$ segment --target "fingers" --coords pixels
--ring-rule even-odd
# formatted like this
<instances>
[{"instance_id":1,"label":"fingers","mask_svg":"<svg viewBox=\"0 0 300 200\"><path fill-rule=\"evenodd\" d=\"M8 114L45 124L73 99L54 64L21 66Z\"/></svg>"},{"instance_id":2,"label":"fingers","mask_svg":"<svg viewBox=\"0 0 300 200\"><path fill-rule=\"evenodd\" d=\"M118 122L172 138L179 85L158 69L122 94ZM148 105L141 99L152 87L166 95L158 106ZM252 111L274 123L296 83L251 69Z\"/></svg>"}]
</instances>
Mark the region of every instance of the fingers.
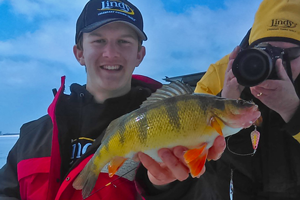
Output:
<instances>
[{"instance_id":1,"label":"fingers","mask_svg":"<svg viewBox=\"0 0 300 200\"><path fill-rule=\"evenodd\" d=\"M187 151L187 148L182 146L177 146L172 149L164 148L158 150L158 156L162 159L162 163L157 162L149 156L141 152L138 153L137 157L148 171L148 175L151 182L156 185L164 185L172 182L176 180L182 181L186 180L189 176L190 171L185 162L183 154ZM219 159L225 149L226 145L224 137L218 136L215 140L213 146L209 149L207 158L215 160ZM205 171L205 165L197 177L199 178Z\"/></svg>"},{"instance_id":2,"label":"fingers","mask_svg":"<svg viewBox=\"0 0 300 200\"><path fill-rule=\"evenodd\" d=\"M158 163L153 159L149 156L148 155L141 152L139 152L138 155L138 157L140 161L143 165L144 167L148 169L148 171L149 171L154 174L159 174L158 171L159 173L162 169L159 163ZM166 177L161 177L162 179ZM163 176L162 174L161 176Z\"/></svg>"},{"instance_id":3,"label":"fingers","mask_svg":"<svg viewBox=\"0 0 300 200\"><path fill-rule=\"evenodd\" d=\"M282 59L277 59L276 62L276 71L279 78L279 79L284 80L288 80L289 78L285 69L282 63Z\"/></svg>"},{"instance_id":4,"label":"fingers","mask_svg":"<svg viewBox=\"0 0 300 200\"><path fill-rule=\"evenodd\" d=\"M167 184L176 180L182 181L188 178L189 174L189 170L187 166L184 164L183 160L183 155L186 150L186 148L182 147L175 147L174 153L171 149L164 148L159 150L158 153L159 157L162 159L163 163L159 163L157 162L147 155L141 152L138 153L138 157L144 166L148 171L148 175L151 182L156 185L163 185ZM179 159L178 157L174 155L175 153L179 156L181 155L182 159Z\"/></svg>"},{"instance_id":5,"label":"fingers","mask_svg":"<svg viewBox=\"0 0 300 200\"><path fill-rule=\"evenodd\" d=\"M232 69L232 67L234 60L238 54L240 50L240 48L241 47L237 46L230 55L227 67L225 74L224 81L223 89L221 95L221 96L225 98L230 98L237 99L241 96L240 95L244 88L244 86L242 86L238 83L237 79L234 75Z\"/></svg>"},{"instance_id":6,"label":"fingers","mask_svg":"<svg viewBox=\"0 0 300 200\"><path fill-rule=\"evenodd\" d=\"M182 161L183 157L183 154L186 149L178 147L180 148L176 150L178 155L181 156L182 159L174 155L172 150L164 148L159 150L158 153L159 157L161 158L163 162L169 169L175 177L177 179L181 181L182 181L188 178L189 174L189 170L187 166L184 163L186 162Z\"/></svg>"},{"instance_id":7,"label":"fingers","mask_svg":"<svg viewBox=\"0 0 300 200\"><path fill-rule=\"evenodd\" d=\"M228 65L225 76L227 76L225 78L229 81L234 78L235 78L235 77L232 71L232 65L234 61L233 59L231 60L229 60Z\"/></svg>"},{"instance_id":8,"label":"fingers","mask_svg":"<svg viewBox=\"0 0 300 200\"><path fill-rule=\"evenodd\" d=\"M238 46L236 46L234 50L232 52L229 57L229 63L227 67L226 72L229 72L231 70L232 66L232 64L233 62L240 50L240 47Z\"/></svg>"},{"instance_id":9,"label":"fingers","mask_svg":"<svg viewBox=\"0 0 300 200\"><path fill-rule=\"evenodd\" d=\"M176 180L176 179L168 169L164 167L149 156L141 152L139 152L138 155L139 159L143 165L148 171L148 175L151 182L156 185L163 185L167 184Z\"/></svg>"},{"instance_id":10,"label":"fingers","mask_svg":"<svg viewBox=\"0 0 300 200\"><path fill-rule=\"evenodd\" d=\"M260 100L270 93L270 91L267 91L269 90L262 88L264 87L256 86L255 87L251 87L250 89L252 94L255 98L260 99Z\"/></svg>"},{"instance_id":11,"label":"fingers","mask_svg":"<svg viewBox=\"0 0 300 200\"><path fill-rule=\"evenodd\" d=\"M208 159L216 160L220 158L226 147L226 145L225 138L221 136L218 136L215 140L213 146L209 149L208 154Z\"/></svg>"},{"instance_id":12,"label":"fingers","mask_svg":"<svg viewBox=\"0 0 300 200\"><path fill-rule=\"evenodd\" d=\"M176 146L178 147L174 147L173 150L174 155L184 164L186 165L184 158L184 156L185 152L189 149L188 148L181 146Z\"/></svg>"},{"instance_id":13,"label":"fingers","mask_svg":"<svg viewBox=\"0 0 300 200\"><path fill-rule=\"evenodd\" d=\"M237 55L240 51L240 47L238 46L236 46L230 56L229 59L235 59Z\"/></svg>"}]
</instances>

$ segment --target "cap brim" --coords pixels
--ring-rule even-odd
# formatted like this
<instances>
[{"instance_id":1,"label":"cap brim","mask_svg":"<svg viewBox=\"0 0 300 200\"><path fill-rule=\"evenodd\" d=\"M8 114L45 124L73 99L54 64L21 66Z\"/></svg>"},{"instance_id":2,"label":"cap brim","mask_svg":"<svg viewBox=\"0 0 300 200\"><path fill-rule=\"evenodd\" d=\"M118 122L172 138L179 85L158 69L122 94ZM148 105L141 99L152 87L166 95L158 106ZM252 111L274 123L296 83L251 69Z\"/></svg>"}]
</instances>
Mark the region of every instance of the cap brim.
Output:
<instances>
[{"instance_id":1,"label":"cap brim","mask_svg":"<svg viewBox=\"0 0 300 200\"><path fill-rule=\"evenodd\" d=\"M147 37L145 33L143 32L138 28L131 23L126 21L122 19L116 18L113 18L109 19L97 22L90 25L81 30L81 33L87 33L93 31L98 28L109 23L114 22L121 22L125 23L131 27L133 29L134 29L140 38L141 40L146 41L147 39Z\"/></svg>"}]
</instances>

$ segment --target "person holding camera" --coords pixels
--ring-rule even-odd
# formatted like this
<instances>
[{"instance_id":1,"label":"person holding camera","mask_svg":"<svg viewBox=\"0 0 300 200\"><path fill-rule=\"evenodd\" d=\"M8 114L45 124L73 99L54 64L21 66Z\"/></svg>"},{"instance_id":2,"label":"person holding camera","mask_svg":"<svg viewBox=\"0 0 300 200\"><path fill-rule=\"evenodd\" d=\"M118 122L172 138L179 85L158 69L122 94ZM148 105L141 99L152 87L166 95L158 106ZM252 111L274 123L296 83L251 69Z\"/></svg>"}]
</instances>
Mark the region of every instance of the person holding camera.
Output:
<instances>
[{"instance_id":1,"label":"person holding camera","mask_svg":"<svg viewBox=\"0 0 300 200\"><path fill-rule=\"evenodd\" d=\"M226 139L227 147L220 160L208 162L217 174L217 187L220 193L227 194L223 199L228 199L228 194L231 199L300 199L300 102L299 98L300 92L300 0L263 0L257 12L253 25L250 31L248 47L236 47L231 54L224 57L216 63L210 66L206 73L198 83L195 92L219 95L226 98L242 99L253 101L258 105L262 115L261 119L255 126L241 131L237 134ZM251 132L256 132L256 140L251 141Z\"/></svg>"}]
</instances>

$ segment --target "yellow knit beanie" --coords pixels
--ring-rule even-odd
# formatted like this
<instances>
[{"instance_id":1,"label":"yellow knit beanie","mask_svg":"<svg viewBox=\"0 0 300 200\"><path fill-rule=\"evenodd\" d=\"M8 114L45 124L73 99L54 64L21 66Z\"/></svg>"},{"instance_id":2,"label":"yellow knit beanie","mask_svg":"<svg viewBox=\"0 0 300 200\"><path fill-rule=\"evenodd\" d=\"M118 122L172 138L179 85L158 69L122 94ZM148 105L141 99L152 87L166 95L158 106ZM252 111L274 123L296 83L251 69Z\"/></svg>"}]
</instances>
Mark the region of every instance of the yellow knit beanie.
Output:
<instances>
[{"instance_id":1,"label":"yellow knit beanie","mask_svg":"<svg viewBox=\"0 0 300 200\"><path fill-rule=\"evenodd\" d=\"M263 0L257 12L256 13L249 39L249 44L252 46L265 41L281 41L295 43L300 45L300 0Z\"/></svg>"}]
</instances>

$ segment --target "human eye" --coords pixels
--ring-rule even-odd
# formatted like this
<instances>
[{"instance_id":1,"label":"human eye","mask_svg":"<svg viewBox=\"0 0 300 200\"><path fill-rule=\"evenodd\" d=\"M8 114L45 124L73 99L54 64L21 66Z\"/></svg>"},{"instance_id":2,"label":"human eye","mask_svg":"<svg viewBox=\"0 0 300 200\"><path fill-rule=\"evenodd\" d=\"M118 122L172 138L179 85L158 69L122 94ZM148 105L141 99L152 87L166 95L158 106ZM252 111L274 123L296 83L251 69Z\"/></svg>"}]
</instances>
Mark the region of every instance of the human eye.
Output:
<instances>
[{"instance_id":1,"label":"human eye","mask_svg":"<svg viewBox=\"0 0 300 200\"><path fill-rule=\"evenodd\" d=\"M105 43L105 40L103 39L97 39L93 42L98 43L102 43L100 44Z\"/></svg>"},{"instance_id":2,"label":"human eye","mask_svg":"<svg viewBox=\"0 0 300 200\"><path fill-rule=\"evenodd\" d=\"M121 39L118 41L120 44L126 44L131 43L127 40Z\"/></svg>"},{"instance_id":3,"label":"human eye","mask_svg":"<svg viewBox=\"0 0 300 200\"><path fill-rule=\"evenodd\" d=\"M285 53L287 53L288 56L290 60L291 61L299 57L300 55L300 47L290 47L292 48L288 48L284 49Z\"/></svg>"}]
</instances>

